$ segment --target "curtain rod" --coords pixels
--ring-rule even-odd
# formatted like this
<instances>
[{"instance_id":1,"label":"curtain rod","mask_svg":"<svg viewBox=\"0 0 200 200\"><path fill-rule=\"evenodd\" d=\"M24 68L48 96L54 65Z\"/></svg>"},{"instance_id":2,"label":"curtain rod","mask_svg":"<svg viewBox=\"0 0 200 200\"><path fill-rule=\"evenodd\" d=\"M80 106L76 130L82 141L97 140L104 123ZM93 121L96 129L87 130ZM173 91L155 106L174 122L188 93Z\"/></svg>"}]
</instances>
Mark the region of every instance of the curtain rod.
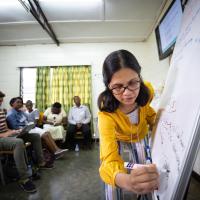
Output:
<instances>
[{"instance_id":1,"label":"curtain rod","mask_svg":"<svg viewBox=\"0 0 200 200\"><path fill-rule=\"evenodd\" d=\"M16 67L20 69L25 68L32 68L45 67L55 68L62 67L71 67L80 66L84 66L88 67L92 65L87 65L89 64L85 65L68 65L54 66L34 66L20 67Z\"/></svg>"}]
</instances>

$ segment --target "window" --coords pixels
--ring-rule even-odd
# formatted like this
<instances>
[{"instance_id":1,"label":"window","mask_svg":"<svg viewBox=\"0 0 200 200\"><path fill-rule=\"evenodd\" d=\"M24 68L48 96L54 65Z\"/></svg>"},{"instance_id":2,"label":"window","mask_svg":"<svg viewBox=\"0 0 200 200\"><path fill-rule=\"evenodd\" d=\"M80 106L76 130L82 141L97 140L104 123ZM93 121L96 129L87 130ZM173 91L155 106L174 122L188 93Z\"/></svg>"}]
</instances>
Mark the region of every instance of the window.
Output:
<instances>
[{"instance_id":1,"label":"window","mask_svg":"<svg viewBox=\"0 0 200 200\"><path fill-rule=\"evenodd\" d=\"M61 103L64 107L67 112L73 104L73 95L78 95L82 98L82 103L88 105L91 109L91 66L87 65L82 65L78 66L62 66L56 67L58 66L49 67L51 66L45 67L20 67L20 94L24 101L30 100L36 105L38 109L42 111L53 103L57 101ZM45 68L48 69L48 76L46 76ZM44 87L45 84L48 87ZM45 81L42 80L45 79Z\"/></svg>"},{"instance_id":2,"label":"window","mask_svg":"<svg viewBox=\"0 0 200 200\"><path fill-rule=\"evenodd\" d=\"M20 81L20 91L21 97L22 97L24 102L28 101L26 100L31 100L34 104L35 102L35 98L36 82L36 68L20 68L20 76L21 74Z\"/></svg>"}]
</instances>

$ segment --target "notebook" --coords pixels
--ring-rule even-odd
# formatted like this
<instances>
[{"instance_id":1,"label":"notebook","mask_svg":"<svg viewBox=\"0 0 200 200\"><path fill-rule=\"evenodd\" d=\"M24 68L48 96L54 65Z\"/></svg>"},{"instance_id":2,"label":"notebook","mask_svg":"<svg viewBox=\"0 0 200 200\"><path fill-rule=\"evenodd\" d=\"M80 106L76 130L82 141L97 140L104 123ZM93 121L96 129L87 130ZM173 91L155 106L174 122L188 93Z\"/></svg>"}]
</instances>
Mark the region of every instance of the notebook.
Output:
<instances>
[{"instance_id":1,"label":"notebook","mask_svg":"<svg viewBox=\"0 0 200 200\"><path fill-rule=\"evenodd\" d=\"M28 134L31 129L35 128L35 124L33 123L29 123L29 124L22 128L21 132L20 132L13 136L16 137L18 137L16 138L23 136L24 134Z\"/></svg>"}]
</instances>

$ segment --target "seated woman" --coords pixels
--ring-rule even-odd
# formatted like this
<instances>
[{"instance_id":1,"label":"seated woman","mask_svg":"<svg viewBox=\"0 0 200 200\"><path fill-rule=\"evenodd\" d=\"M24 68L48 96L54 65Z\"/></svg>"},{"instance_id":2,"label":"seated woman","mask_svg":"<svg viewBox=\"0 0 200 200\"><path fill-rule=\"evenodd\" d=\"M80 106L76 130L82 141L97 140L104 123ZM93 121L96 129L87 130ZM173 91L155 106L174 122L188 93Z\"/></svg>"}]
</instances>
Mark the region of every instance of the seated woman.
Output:
<instances>
[{"instance_id":1,"label":"seated woman","mask_svg":"<svg viewBox=\"0 0 200 200\"><path fill-rule=\"evenodd\" d=\"M26 113L28 122L34 122L36 126L36 127L29 132L30 133L36 133L40 134L43 143L47 148L50 152L54 154L56 159L62 157L64 152L68 150L66 149L61 149L57 146L50 133L47 131L38 127L39 119L39 113L38 109L33 109L33 105L32 101L28 100L25 105L26 105L27 111L24 113Z\"/></svg>"},{"instance_id":2,"label":"seated woman","mask_svg":"<svg viewBox=\"0 0 200 200\"><path fill-rule=\"evenodd\" d=\"M56 140L65 140L66 132L64 129L63 125L66 125L67 120L67 116L66 113L59 102L55 102L52 106L52 107L49 108L44 112L43 119L44 126L43 127L45 130L50 132L53 139Z\"/></svg>"}]
</instances>

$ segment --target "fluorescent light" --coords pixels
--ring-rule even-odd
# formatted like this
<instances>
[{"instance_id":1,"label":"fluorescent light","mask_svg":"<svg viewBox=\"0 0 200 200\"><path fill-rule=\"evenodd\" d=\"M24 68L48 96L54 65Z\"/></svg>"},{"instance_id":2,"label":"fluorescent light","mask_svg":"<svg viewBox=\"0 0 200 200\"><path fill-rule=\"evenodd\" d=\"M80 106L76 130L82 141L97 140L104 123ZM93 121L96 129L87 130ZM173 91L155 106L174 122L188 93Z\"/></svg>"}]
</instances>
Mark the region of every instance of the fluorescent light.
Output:
<instances>
[{"instance_id":1,"label":"fluorescent light","mask_svg":"<svg viewBox=\"0 0 200 200\"><path fill-rule=\"evenodd\" d=\"M13 5L19 5L19 4L18 0L1 0L0 5L1 3L1 8L2 6L7 7Z\"/></svg>"},{"instance_id":2,"label":"fluorescent light","mask_svg":"<svg viewBox=\"0 0 200 200\"><path fill-rule=\"evenodd\" d=\"M41 0L38 2L46 2L44 3L50 2L54 2L58 4L62 4L66 5L66 4L71 6L74 5L80 4L85 5L99 5L97 4L102 3L102 0Z\"/></svg>"},{"instance_id":3,"label":"fluorescent light","mask_svg":"<svg viewBox=\"0 0 200 200\"><path fill-rule=\"evenodd\" d=\"M59 8L60 7L64 8L79 9L94 9L100 7L102 7L103 3L103 0L40 0L39 2L41 6L51 7L55 7Z\"/></svg>"}]
</instances>

